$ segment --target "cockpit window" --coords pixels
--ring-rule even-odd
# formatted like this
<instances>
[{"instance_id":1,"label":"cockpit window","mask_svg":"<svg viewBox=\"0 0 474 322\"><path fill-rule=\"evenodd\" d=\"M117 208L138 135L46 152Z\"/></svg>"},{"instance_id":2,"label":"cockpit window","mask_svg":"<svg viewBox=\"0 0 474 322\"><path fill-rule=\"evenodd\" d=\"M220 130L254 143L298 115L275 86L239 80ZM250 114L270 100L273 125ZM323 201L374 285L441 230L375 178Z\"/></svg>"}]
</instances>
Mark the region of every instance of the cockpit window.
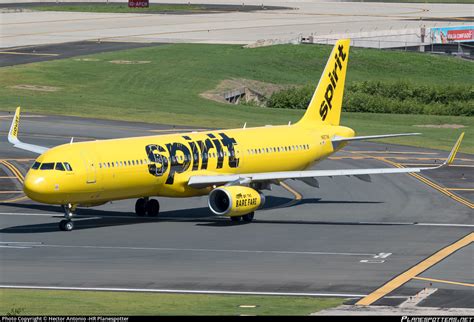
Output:
<instances>
[{"instance_id":1,"label":"cockpit window","mask_svg":"<svg viewBox=\"0 0 474 322\"><path fill-rule=\"evenodd\" d=\"M54 163L45 163L41 164L40 170L53 170L54 168Z\"/></svg>"},{"instance_id":2,"label":"cockpit window","mask_svg":"<svg viewBox=\"0 0 474 322\"><path fill-rule=\"evenodd\" d=\"M64 171L65 171L65 169L62 163L61 162L57 162L59 163L56 163L55 168L55 170Z\"/></svg>"},{"instance_id":3,"label":"cockpit window","mask_svg":"<svg viewBox=\"0 0 474 322\"><path fill-rule=\"evenodd\" d=\"M32 166L31 168L35 170L37 170L40 166L41 164L39 162L35 162Z\"/></svg>"},{"instance_id":4,"label":"cockpit window","mask_svg":"<svg viewBox=\"0 0 474 322\"><path fill-rule=\"evenodd\" d=\"M64 165L67 171L72 171L72 168L68 162L64 162Z\"/></svg>"}]
</instances>

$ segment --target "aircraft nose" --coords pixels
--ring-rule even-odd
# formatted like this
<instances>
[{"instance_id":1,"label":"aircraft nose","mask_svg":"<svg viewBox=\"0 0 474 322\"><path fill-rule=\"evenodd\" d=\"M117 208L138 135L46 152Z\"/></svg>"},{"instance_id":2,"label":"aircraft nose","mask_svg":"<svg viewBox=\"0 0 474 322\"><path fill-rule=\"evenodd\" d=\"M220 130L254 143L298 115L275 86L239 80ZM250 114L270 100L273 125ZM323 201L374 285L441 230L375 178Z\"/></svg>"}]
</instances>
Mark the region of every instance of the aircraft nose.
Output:
<instances>
[{"instance_id":1,"label":"aircraft nose","mask_svg":"<svg viewBox=\"0 0 474 322\"><path fill-rule=\"evenodd\" d=\"M23 190L28 197L36 201L43 202L47 194L50 193L46 180L44 176L28 172L27 176L25 177Z\"/></svg>"}]
</instances>

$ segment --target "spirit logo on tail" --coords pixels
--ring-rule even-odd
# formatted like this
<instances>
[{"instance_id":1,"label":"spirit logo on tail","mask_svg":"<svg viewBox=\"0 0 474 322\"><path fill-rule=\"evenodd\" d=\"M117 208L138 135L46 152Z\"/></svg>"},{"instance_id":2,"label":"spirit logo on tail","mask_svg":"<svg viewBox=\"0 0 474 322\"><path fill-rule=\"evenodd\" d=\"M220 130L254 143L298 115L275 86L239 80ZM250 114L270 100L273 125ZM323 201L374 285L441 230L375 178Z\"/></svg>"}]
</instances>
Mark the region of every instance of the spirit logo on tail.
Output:
<instances>
[{"instance_id":1,"label":"spirit logo on tail","mask_svg":"<svg viewBox=\"0 0 474 322\"><path fill-rule=\"evenodd\" d=\"M324 97L324 99L321 103L320 110L320 115L323 121L327 118L328 111L332 109L332 101L337 84L339 78L337 72L339 68L341 72L343 67L342 62L344 62L346 58L346 54L344 51L344 46L339 44L338 48L338 52L335 53L334 57L335 61L333 71L328 73L330 81L327 86Z\"/></svg>"}]
</instances>

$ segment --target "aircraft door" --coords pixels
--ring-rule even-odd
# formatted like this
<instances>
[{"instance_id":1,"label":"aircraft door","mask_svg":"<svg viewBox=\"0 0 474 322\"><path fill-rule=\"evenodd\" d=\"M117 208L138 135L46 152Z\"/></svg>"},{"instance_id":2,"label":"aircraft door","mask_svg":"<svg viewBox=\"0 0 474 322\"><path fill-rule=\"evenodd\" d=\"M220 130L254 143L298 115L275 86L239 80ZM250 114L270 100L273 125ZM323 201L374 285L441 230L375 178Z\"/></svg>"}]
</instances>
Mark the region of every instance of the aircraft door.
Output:
<instances>
[{"instance_id":1,"label":"aircraft door","mask_svg":"<svg viewBox=\"0 0 474 322\"><path fill-rule=\"evenodd\" d=\"M91 184L96 183L97 170L97 166L94 154L89 151L82 151L82 156L86 171L86 183Z\"/></svg>"}]
</instances>

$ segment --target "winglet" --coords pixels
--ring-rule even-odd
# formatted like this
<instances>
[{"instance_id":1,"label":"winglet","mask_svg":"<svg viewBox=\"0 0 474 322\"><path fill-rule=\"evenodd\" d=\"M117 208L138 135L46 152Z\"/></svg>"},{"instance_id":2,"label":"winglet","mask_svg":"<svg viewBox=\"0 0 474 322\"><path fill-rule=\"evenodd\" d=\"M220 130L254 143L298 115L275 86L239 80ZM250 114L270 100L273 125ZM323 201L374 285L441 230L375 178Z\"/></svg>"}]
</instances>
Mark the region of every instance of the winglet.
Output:
<instances>
[{"instance_id":1,"label":"winglet","mask_svg":"<svg viewBox=\"0 0 474 322\"><path fill-rule=\"evenodd\" d=\"M13 144L15 144L19 143L18 136L20 120L20 106L18 106L15 113L10 129L8 136L8 141Z\"/></svg>"},{"instance_id":2,"label":"winglet","mask_svg":"<svg viewBox=\"0 0 474 322\"><path fill-rule=\"evenodd\" d=\"M41 154L48 150L48 148L31 144L24 143L19 140L18 137L20 122L20 107L17 107L8 135L8 141L12 144L17 148L25 150L39 154Z\"/></svg>"},{"instance_id":3,"label":"winglet","mask_svg":"<svg viewBox=\"0 0 474 322\"><path fill-rule=\"evenodd\" d=\"M446 161L445 161L444 165L449 165L453 162L458 151L460 147L462 140L464 136L465 132L462 132L452 149Z\"/></svg>"}]
</instances>

